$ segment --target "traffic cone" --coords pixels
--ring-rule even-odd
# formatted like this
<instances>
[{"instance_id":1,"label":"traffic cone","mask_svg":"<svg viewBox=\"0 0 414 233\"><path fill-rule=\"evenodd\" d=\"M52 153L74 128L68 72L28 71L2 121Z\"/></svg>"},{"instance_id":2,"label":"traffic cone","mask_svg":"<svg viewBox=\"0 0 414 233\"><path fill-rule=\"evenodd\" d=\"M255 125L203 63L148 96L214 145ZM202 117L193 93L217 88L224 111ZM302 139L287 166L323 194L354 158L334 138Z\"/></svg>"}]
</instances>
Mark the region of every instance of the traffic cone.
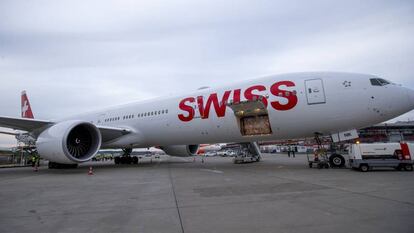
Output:
<instances>
[{"instance_id":1,"label":"traffic cone","mask_svg":"<svg viewBox=\"0 0 414 233\"><path fill-rule=\"evenodd\" d=\"M88 175L94 175L92 166L89 167Z\"/></svg>"}]
</instances>

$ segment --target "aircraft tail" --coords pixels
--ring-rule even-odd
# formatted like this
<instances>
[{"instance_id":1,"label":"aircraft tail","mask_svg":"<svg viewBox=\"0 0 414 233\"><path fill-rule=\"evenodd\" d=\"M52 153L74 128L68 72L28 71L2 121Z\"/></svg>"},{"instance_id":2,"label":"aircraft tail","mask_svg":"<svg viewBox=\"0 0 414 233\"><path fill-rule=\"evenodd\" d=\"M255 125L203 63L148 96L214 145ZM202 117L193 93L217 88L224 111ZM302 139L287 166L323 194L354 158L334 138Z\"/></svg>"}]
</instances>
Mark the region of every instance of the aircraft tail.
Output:
<instances>
[{"instance_id":1,"label":"aircraft tail","mask_svg":"<svg viewBox=\"0 0 414 233\"><path fill-rule=\"evenodd\" d=\"M30 104L29 100L27 96L26 91L22 91L21 96L21 116L22 118L26 118L33 119L34 117Z\"/></svg>"}]
</instances>

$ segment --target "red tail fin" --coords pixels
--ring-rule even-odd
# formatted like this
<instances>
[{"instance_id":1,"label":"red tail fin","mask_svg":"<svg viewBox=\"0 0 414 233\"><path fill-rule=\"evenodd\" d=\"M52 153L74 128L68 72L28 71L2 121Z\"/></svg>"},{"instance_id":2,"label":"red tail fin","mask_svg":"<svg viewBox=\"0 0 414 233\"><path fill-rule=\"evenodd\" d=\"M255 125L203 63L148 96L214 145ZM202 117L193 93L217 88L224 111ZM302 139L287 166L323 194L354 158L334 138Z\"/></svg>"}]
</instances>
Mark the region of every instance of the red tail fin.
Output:
<instances>
[{"instance_id":1,"label":"red tail fin","mask_svg":"<svg viewBox=\"0 0 414 233\"><path fill-rule=\"evenodd\" d=\"M21 114L22 118L29 118L33 119L34 117L30 104L29 100L27 96L26 91L22 91L21 98Z\"/></svg>"}]
</instances>

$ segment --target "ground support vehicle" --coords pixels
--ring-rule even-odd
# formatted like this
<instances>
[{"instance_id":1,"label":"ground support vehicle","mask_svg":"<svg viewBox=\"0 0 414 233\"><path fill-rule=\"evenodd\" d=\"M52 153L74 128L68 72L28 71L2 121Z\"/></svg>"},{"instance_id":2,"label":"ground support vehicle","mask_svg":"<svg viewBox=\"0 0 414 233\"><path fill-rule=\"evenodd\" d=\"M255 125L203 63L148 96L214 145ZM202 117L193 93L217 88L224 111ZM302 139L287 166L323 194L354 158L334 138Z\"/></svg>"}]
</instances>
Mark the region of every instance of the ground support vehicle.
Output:
<instances>
[{"instance_id":1,"label":"ground support vehicle","mask_svg":"<svg viewBox=\"0 0 414 233\"><path fill-rule=\"evenodd\" d=\"M313 168L313 165L315 165L315 167L319 169L326 168L326 169L330 168L329 162L329 158L325 149L316 149L313 155L311 155L307 154L307 156L309 168Z\"/></svg>"},{"instance_id":2,"label":"ground support vehicle","mask_svg":"<svg viewBox=\"0 0 414 233\"><path fill-rule=\"evenodd\" d=\"M349 146L350 165L353 169L357 169L363 172L366 172L374 168L379 167L389 167L394 168L397 170L413 171L413 163L411 154L410 147L413 148L413 146L407 143L376 143L372 144L353 144Z\"/></svg>"}]
</instances>

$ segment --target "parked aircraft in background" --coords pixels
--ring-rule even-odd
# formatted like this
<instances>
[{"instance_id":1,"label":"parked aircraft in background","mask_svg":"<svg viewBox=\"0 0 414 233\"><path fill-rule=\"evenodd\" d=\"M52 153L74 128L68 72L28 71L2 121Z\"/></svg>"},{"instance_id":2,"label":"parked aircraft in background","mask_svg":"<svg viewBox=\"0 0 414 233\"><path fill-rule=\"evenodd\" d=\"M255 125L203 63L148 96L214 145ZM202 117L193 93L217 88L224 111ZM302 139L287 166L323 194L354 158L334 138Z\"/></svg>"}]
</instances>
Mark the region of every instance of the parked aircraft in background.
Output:
<instances>
[{"instance_id":1,"label":"parked aircraft in background","mask_svg":"<svg viewBox=\"0 0 414 233\"><path fill-rule=\"evenodd\" d=\"M200 154L204 154L208 152L215 152L219 151L223 148L224 144L201 144L200 146L199 144L199 148L197 153Z\"/></svg>"},{"instance_id":2,"label":"parked aircraft in background","mask_svg":"<svg viewBox=\"0 0 414 233\"><path fill-rule=\"evenodd\" d=\"M36 140L36 138L31 136L30 132L24 131L13 131L15 132L0 130L0 134L4 134L14 136L18 142L21 142L30 147L34 147ZM30 104L29 100L27 96L26 91L22 91L21 96L21 116L22 118L33 119L34 117Z\"/></svg>"},{"instance_id":3,"label":"parked aircraft in background","mask_svg":"<svg viewBox=\"0 0 414 233\"><path fill-rule=\"evenodd\" d=\"M63 116L58 121L9 117L0 117L0 126L28 132L36 141L36 146L40 155L50 161L51 168L63 164L76 164L88 161L101 149L110 148L123 148L127 158L132 148L145 148L159 145L170 156L191 156L196 154L200 144L234 142L242 143L244 150L260 159L260 152L256 141L262 141L311 137L317 134L334 135L339 141L355 137L354 129L373 125L396 117L414 108L414 91L373 75L326 72L321 73L301 73L278 75L236 83L232 85L213 89L208 88L183 96L161 98L113 107L99 111L73 116ZM30 118L30 106L28 101L21 115Z\"/></svg>"}]
</instances>

